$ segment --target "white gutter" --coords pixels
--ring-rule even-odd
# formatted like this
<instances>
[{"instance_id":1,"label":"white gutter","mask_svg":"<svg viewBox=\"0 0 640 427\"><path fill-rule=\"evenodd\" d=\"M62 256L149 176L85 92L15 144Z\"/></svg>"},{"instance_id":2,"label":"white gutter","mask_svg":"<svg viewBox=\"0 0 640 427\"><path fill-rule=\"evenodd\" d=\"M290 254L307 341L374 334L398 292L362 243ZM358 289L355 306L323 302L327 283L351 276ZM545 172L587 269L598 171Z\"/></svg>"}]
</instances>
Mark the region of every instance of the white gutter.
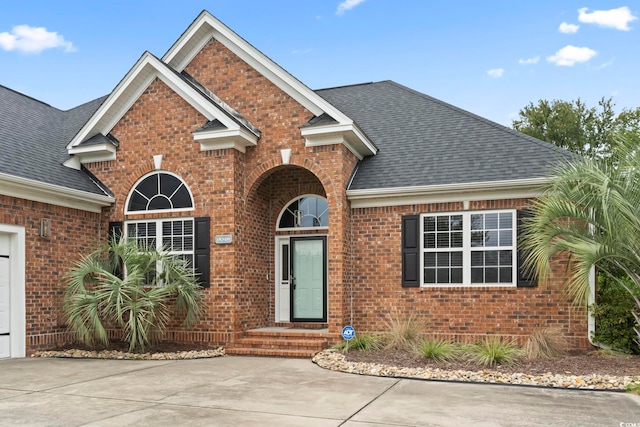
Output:
<instances>
[{"instance_id":1,"label":"white gutter","mask_svg":"<svg viewBox=\"0 0 640 427\"><path fill-rule=\"evenodd\" d=\"M540 196L540 186L548 182L549 178L544 177L519 180L494 181L448 184L424 186L347 190L347 197L351 202L351 208L357 208L383 206L392 206L439 202L451 202L472 200L489 199L524 198Z\"/></svg>"},{"instance_id":2,"label":"white gutter","mask_svg":"<svg viewBox=\"0 0 640 427\"><path fill-rule=\"evenodd\" d=\"M37 201L54 205L68 207L86 211L99 213L103 207L111 206L115 201L113 197L105 195L101 195L64 187L57 185L11 175L0 173L0 194L8 196Z\"/></svg>"},{"instance_id":3,"label":"white gutter","mask_svg":"<svg viewBox=\"0 0 640 427\"><path fill-rule=\"evenodd\" d=\"M590 291L588 297L588 340L591 345L604 349L611 350L611 347L601 343L594 341L592 336L595 332L596 328L595 316L590 308L592 304L596 303L596 278L595 267L596 266L592 267L589 275L589 279Z\"/></svg>"}]
</instances>

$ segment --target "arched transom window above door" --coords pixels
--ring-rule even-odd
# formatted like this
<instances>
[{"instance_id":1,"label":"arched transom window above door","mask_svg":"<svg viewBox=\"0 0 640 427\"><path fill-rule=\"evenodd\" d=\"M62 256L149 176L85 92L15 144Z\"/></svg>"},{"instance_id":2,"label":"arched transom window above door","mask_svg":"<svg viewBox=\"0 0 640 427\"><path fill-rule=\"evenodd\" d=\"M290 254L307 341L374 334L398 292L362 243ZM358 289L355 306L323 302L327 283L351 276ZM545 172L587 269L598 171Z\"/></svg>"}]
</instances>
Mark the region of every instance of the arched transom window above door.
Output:
<instances>
[{"instance_id":1,"label":"arched transom window above door","mask_svg":"<svg viewBox=\"0 0 640 427\"><path fill-rule=\"evenodd\" d=\"M278 222L278 229L307 228L324 228L328 227L328 203L325 198L315 195L304 195L293 199L281 213Z\"/></svg>"},{"instance_id":2,"label":"arched transom window above door","mask_svg":"<svg viewBox=\"0 0 640 427\"><path fill-rule=\"evenodd\" d=\"M193 209L193 201L192 196L188 188L180 178L168 172L154 172L138 181L129 194L126 206L126 213L145 213L159 211L185 211Z\"/></svg>"}]
</instances>

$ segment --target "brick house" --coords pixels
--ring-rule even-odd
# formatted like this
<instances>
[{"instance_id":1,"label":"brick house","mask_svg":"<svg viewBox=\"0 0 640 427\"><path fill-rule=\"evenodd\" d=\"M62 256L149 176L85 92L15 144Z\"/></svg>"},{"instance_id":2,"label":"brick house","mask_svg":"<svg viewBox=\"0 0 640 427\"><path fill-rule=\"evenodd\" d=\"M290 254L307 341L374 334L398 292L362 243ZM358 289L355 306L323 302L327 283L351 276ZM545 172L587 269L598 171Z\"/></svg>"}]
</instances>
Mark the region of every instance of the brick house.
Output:
<instances>
[{"instance_id":1,"label":"brick house","mask_svg":"<svg viewBox=\"0 0 640 427\"><path fill-rule=\"evenodd\" d=\"M568 158L567 152L390 81L312 91L204 10L161 59L146 51L109 95L67 111L61 111L0 85L0 357L15 357L70 340L58 308L64 291L63 274L74 259L116 230L144 242L169 243L173 252L192 260L206 293L206 315L194 329L170 328L167 339L220 345L238 353L299 355L309 339L336 341L343 326L351 323L357 331L383 329L387 316L422 315L431 334L470 342L491 333L522 339L537 327L557 326L576 348L588 345L587 313L568 304L561 290L561 266L551 283L539 284L520 275L517 250L518 218L539 191L551 165ZM246 349L254 338L274 350Z\"/></svg>"}]
</instances>

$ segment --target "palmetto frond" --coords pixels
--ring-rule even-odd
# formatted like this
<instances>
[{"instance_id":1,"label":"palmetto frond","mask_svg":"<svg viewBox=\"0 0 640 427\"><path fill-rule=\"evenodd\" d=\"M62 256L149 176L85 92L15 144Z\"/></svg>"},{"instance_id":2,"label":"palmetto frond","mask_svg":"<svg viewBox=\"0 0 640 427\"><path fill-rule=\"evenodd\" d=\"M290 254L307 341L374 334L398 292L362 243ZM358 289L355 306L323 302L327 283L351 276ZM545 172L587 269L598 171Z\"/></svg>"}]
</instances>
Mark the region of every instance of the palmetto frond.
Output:
<instances>
[{"instance_id":1,"label":"palmetto frond","mask_svg":"<svg viewBox=\"0 0 640 427\"><path fill-rule=\"evenodd\" d=\"M542 281L550 276L552 258L557 254L563 253L568 255L569 262L567 290L577 301L585 301L590 291L589 279L593 267L597 266L600 271L614 276L613 271L621 271L631 278L635 287L640 288L640 158L635 141L622 141L621 153L616 164L588 159L560 167L539 198L532 205L533 216L524 224L525 232L522 247L528 254L525 261L527 268L534 271ZM632 298L635 290L627 288Z\"/></svg>"},{"instance_id":2,"label":"palmetto frond","mask_svg":"<svg viewBox=\"0 0 640 427\"><path fill-rule=\"evenodd\" d=\"M108 344L106 328L116 326L123 329L131 350L143 350L151 341L154 336L163 332L174 313L184 317L185 324L192 326L203 312L201 288L197 285L193 270L183 261L162 250L138 247L135 240L111 239L108 245L100 248L77 261L67 276L67 286L63 308L69 320L69 327L81 342L91 346L97 343Z\"/></svg>"}]
</instances>

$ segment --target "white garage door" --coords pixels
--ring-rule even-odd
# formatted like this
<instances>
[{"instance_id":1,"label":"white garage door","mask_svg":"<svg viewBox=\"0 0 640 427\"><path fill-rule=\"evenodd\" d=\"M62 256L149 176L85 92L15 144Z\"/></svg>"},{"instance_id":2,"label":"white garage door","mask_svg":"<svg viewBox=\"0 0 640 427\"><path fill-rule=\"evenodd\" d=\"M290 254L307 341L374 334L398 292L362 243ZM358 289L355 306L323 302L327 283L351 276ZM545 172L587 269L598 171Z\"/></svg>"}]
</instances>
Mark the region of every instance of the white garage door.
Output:
<instances>
[{"instance_id":1,"label":"white garage door","mask_svg":"<svg viewBox=\"0 0 640 427\"><path fill-rule=\"evenodd\" d=\"M10 280L9 235L0 233L0 358L11 357L10 340Z\"/></svg>"}]
</instances>

